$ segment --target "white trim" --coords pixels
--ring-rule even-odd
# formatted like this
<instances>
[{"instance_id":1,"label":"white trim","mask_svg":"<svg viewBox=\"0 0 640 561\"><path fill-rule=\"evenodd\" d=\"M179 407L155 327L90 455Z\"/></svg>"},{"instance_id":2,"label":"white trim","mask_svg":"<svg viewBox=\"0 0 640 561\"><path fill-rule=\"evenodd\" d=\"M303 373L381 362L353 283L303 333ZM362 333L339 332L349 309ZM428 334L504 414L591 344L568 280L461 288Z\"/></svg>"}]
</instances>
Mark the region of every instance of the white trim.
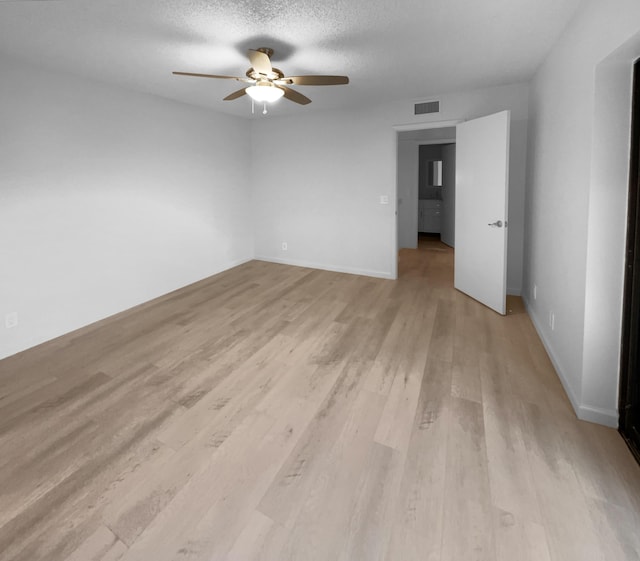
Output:
<instances>
[{"instance_id":1,"label":"white trim","mask_svg":"<svg viewBox=\"0 0 640 561\"><path fill-rule=\"evenodd\" d=\"M433 129L440 128L453 127L460 123L465 122L462 120L450 120L446 121L415 122L414 123L393 125L393 129L398 132L412 131L416 130Z\"/></svg>"},{"instance_id":2,"label":"white trim","mask_svg":"<svg viewBox=\"0 0 640 561\"><path fill-rule=\"evenodd\" d=\"M618 412L614 410L606 410L589 406L582 403L575 394L553 350L544 333L538 320L532 311L528 298L523 297L526 310L549 357L560 381L571 404L578 419L614 428L618 428Z\"/></svg>"},{"instance_id":3,"label":"white trim","mask_svg":"<svg viewBox=\"0 0 640 561\"><path fill-rule=\"evenodd\" d=\"M397 181L396 179L395 199L396 203L396 207L394 213L394 219L392 225L393 229L392 234L392 239L394 252L392 256L390 264L391 271L388 277L381 277L384 278L388 278L393 280L397 280L398 276L398 254L399 250L398 243L398 214L397 201L398 197L397 192ZM417 235L416 237L416 249L417 247Z\"/></svg>"},{"instance_id":4,"label":"white trim","mask_svg":"<svg viewBox=\"0 0 640 561\"><path fill-rule=\"evenodd\" d=\"M367 270L350 267L346 267L328 264L323 264L301 260L262 256L255 256L255 260L300 267L310 268L342 273L379 278L393 280L395 280L391 272Z\"/></svg>"},{"instance_id":5,"label":"white trim","mask_svg":"<svg viewBox=\"0 0 640 561\"><path fill-rule=\"evenodd\" d=\"M398 168L397 164L398 156L398 135L396 132L395 149L395 168L396 172L393 193L393 202L394 214L392 222L392 229L391 233L392 241L392 253L390 263L390 271L389 276L381 278L388 278L396 281L398 277L398 254L399 250L398 233ZM417 242L417 235L416 237L416 244Z\"/></svg>"},{"instance_id":6,"label":"white trim","mask_svg":"<svg viewBox=\"0 0 640 561\"><path fill-rule=\"evenodd\" d=\"M218 269L214 269L214 272L200 280L202 280L229 270L231 269L250 262L250 261L254 260L254 257L247 257L249 258L244 258L237 260L232 261L226 264ZM189 284L194 284L201 281L195 281ZM184 286L189 286L188 284Z\"/></svg>"},{"instance_id":7,"label":"white trim","mask_svg":"<svg viewBox=\"0 0 640 561\"><path fill-rule=\"evenodd\" d=\"M585 405L581 405L580 410L577 417L582 420L606 426L617 430L619 426L619 416L617 411L604 410L602 409Z\"/></svg>"},{"instance_id":8,"label":"white trim","mask_svg":"<svg viewBox=\"0 0 640 561\"><path fill-rule=\"evenodd\" d=\"M577 415L580 409L580 402L573 392L573 391L562 368L544 334L542 327L537 318L534 314L527 298L523 297L524 304L528 314L545 349L550 359L567 395L576 414Z\"/></svg>"}]
</instances>

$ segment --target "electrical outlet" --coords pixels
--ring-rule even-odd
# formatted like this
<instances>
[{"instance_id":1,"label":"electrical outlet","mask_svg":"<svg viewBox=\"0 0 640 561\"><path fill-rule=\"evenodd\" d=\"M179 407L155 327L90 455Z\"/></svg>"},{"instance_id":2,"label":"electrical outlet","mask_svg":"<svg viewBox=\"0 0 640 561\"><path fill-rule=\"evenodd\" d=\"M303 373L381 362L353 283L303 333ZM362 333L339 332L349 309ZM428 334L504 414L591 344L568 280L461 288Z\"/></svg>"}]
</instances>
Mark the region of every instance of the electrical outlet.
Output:
<instances>
[{"instance_id":1,"label":"electrical outlet","mask_svg":"<svg viewBox=\"0 0 640 561\"><path fill-rule=\"evenodd\" d=\"M287 251L288 250L288 246L287 242L282 242L282 244L281 248L283 251Z\"/></svg>"},{"instance_id":2,"label":"electrical outlet","mask_svg":"<svg viewBox=\"0 0 640 561\"><path fill-rule=\"evenodd\" d=\"M549 317L549 325L552 331L554 331L555 327L555 315L553 311L551 311Z\"/></svg>"},{"instance_id":3,"label":"electrical outlet","mask_svg":"<svg viewBox=\"0 0 640 561\"><path fill-rule=\"evenodd\" d=\"M537 298L537 285L534 284L533 289L533 299L536 300Z\"/></svg>"},{"instance_id":4,"label":"electrical outlet","mask_svg":"<svg viewBox=\"0 0 640 561\"><path fill-rule=\"evenodd\" d=\"M385 205L389 204L389 196L387 195L381 195L379 198L379 200L380 204Z\"/></svg>"},{"instance_id":5,"label":"electrical outlet","mask_svg":"<svg viewBox=\"0 0 640 561\"><path fill-rule=\"evenodd\" d=\"M8 328L12 328L17 326L18 324L18 313L16 312L12 312L5 315L5 327Z\"/></svg>"}]
</instances>

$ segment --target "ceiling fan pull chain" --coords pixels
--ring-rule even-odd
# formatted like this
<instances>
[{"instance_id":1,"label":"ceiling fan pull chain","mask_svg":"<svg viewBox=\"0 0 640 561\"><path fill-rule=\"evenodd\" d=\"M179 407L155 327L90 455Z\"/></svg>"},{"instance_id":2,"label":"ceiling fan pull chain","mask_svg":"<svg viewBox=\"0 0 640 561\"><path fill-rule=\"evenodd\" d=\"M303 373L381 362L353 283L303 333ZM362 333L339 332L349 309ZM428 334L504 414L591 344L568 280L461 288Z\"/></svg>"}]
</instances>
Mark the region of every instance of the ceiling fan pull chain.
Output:
<instances>
[{"instance_id":1,"label":"ceiling fan pull chain","mask_svg":"<svg viewBox=\"0 0 640 561\"><path fill-rule=\"evenodd\" d=\"M267 109L266 102L264 102L263 105L263 115L266 115L267 113Z\"/></svg>"},{"instance_id":2,"label":"ceiling fan pull chain","mask_svg":"<svg viewBox=\"0 0 640 561\"><path fill-rule=\"evenodd\" d=\"M252 97L251 101L252 115L255 114L255 103Z\"/></svg>"}]
</instances>

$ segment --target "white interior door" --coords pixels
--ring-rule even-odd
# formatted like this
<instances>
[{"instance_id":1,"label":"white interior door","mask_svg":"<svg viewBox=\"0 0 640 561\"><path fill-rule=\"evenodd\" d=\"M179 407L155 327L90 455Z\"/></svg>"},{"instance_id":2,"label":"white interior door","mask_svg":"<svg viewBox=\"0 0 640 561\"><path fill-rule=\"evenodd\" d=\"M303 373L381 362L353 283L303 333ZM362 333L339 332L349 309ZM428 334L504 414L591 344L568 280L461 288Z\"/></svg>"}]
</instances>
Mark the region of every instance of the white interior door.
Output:
<instances>
[{"instance_id":1,"label":"white interior door","mask_svg":"<svg viewBox=\"0 0 640 561\"><path fill-rule=\"evenodd\" d=\"M455 288L465 293L501 314L506 314L507 230L509 144L510 111L506 111L458 124L456 138L456 198L455 221Z\"/></svg>"}]
</instances>

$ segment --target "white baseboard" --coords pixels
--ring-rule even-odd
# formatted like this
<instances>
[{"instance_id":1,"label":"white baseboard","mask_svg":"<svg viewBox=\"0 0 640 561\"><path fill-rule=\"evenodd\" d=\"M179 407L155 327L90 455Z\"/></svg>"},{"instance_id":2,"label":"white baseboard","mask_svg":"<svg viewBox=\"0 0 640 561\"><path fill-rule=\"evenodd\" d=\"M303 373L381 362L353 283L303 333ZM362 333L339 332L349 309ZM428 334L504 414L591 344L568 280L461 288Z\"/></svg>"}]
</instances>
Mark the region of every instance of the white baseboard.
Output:
<instances>
[{"instance_id":1,"label":"white baseboard","mask_svg":"<svg viewBox=\"0 0 640 561\"><path fill-rule=\"evenodd\" d=\"M619 416L617 411L606 410L585 405L581 405L577 415L579 419L617 429L619 426Z\"/></svg>"},{"instance_id":2,"label":"white baseboard","mask_svg":"<svg viewBox=\"0 0 640 561\"><path fill-rule=\"evenodd\" d=\"M262 256L256 256L255 259L257 260L281 264L317 269L350 274L366 276L393 280L394 278L390 272L361 269L350 267L337 266L332 264L318 263L301 260L291 259L286 259L274 257Z\"/></svg>"},{"instance_id":3,"label":"white baseboard","mask_svg":"<svg viewBox=\"0 0 640 561\"><path fill-rule=\"evenodd\" d=\"M573 390L564 371L563 371L553 349L544 332L541 328L541 325L531 308L528 298L524 297L523 298L527 312L550 359L575 412L578 419L614 428L618 428L618 412L615 410L608 410L592 407L582 403Z\"/></svg>"},{"instance_id":4,"label":"white baseboard","mask_svg":"<svg viewBox=\"0 0 640 561\"><path fill-rule=\"evenodd\" d=\"M214 276L218 274L239 266L247 263L254 260L254 257L249 257L247 258L243 258L238 260L232 261L226 264L222 267L218 269L214 269L214 272L204 278L209 278L210 276ZM194 282L200 282L199 280Z\"/></svg>"},{"instance_id":5,"label":"white baseboard","mask_svg":"<svg viewBox=\"0 0 640 561\"><path fill-rule=\"evenodd\" d=\"M509 288L508 286L507 291L507 295L516 296L522 297L522 292L521 288Z\"/></svg>"}]
</instances>

